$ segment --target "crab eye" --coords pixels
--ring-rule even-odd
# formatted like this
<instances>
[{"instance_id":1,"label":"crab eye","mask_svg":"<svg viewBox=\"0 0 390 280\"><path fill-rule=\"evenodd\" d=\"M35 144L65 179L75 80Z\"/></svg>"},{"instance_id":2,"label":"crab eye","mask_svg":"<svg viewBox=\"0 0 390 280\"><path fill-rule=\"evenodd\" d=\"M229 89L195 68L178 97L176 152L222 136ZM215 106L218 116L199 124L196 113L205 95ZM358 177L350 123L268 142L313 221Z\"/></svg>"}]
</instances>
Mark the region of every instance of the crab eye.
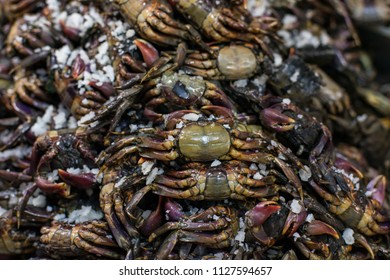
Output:
<instances>
[{"instance_id":1,"label":"crab eye","mask_svg":"<svg viewBox=\"0 0 390 280\"><path fill-rule=\"evenodd\" d=\"M177 96L183 99L189 99L190 96L185 85L182 82L178 81L177 81L174 86L172 90Z\"/></svg>"}]
</instances>

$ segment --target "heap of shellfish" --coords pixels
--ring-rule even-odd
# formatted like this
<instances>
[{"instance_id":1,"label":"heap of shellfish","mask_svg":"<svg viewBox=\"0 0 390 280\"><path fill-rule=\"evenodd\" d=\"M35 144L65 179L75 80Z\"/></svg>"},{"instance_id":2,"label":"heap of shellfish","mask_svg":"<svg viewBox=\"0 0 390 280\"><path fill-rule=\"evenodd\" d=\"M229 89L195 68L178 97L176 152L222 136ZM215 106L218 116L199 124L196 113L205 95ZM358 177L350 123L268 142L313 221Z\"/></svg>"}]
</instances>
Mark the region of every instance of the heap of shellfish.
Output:
<instances>
[{"instance_id":1,"label":"heap of shellfish","mask_svg":"<svg viewBox=\"0 0 390 280\"><path fill-rule=\"evenodd\" d=\"M390 200L387 178L390 174L390 118L388 53L382 45L389 44L390 3L377 1L328 0L254 1L144 0L140 1L0 0L0 259L390 259Z\"/></svg>"}]
</instances>

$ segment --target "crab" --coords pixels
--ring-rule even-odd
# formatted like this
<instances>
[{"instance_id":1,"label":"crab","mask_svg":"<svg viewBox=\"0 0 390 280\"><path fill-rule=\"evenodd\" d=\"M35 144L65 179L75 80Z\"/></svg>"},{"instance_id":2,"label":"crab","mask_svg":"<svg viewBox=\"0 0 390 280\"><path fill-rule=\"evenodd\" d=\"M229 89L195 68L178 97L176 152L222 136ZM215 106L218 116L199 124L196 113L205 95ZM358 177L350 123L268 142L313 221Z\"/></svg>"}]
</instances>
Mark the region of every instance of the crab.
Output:
<instances>
[{"instance_id":1,"label":"crab","mask_svg":"<svg viewBox=\"0 0 390 280\"><path fill-rule=\"evenodd\" d=\"M274 161L278 165L276 158L268 152L274 151L284 154L296 164L301 165L294 155L262 131L261 127L254 125L248 125L244 122L240 122L233 112L226 107L214 106L204 106L199 110L181 110L168 114L163 129L153 128L147 128L140 130L138 134L127 137L123 137L116 141L99 156L99 162L109 165L120 159L137 152L143 157L167 162L178 159L204 162L219 159L225 160L230 159L236 159L249 162L266 163ZM266 145L270 145L268 150Z\"/></svg>"},{"instance_id":2,"label":"crab","mask_svg":"<svg viewBox=\"0 0 390 280\"><path fill-rule=\"evenodd\" d=\"M191 0L192 1L174 0L170 0L170 3L200 31L205 36L209 38L212 42L221 43L234 40L236 41L253 42L260 46L264 51L268 55L272 57L272 53L265 41L263 37L267 36L273 39L278 39L276 32L280 27L279 21L275 18L268 16L253 18L245 6L245 1L210 2Z\"/></svg>"},{"instance_id":3,"label":"crab","mask_svg":"<svg viewBox=\"0 0 390 280\"><path fill-rule=\"evenodd\" d=\"M209 49L208 45L203 42L200 35L191 25L182 23L174 19L172 7L164 0L163 1L151 0L134 1L126 0L114 0L113 2L119 7L125 19L129 21L140 36L146 40L162 46L177 46L184 41L194 42L207 51Z\"/></svg>"},{"instance_id":4,"label":"crab","mask_svg":"<svg viewBox=\"0 0 390 280\"><path fill-rule=\"evenodd\" d=\"M389 216L381 212L381 204L375 199L370 199L360 190L354 190L355 186L348 179L344 178L347 183L349 183L350 191L346 193L340 191L333 195L322 188L313 181L310 182L313 188L328 204L327 206L330 212L337 216L340 219L347 225L353 229L357 230L363 234L368 236L372 236L378 234L388 234L390 230ZM377 187L383 189L385 189L381 185L386 184L385 177L380 175L369 181L369 186L373 188Z\"/></svg>"},{"instance_id":5,"label":"crab","mask_svg":"<svg viewBox=\"0 0 390 280\"><path fill-rule=\"evenodd\" d=\"M89 146L81 139L73 134L66 132L62 134L55 131L50 131L45 135L38 137L33 146L31 157L31 163L27 173L33 176L37 187L47 193L56 193L65 197L70 197L70 185L82 189L87 189L93 187L96 183L96 175L91 171L95 166L95 157ZM56 171L64 182L56 183L47 178L48 173ZM72 174L70 169L86 168L91 170L80 174Z\"/></svg>"},{"instance_id":6,"label":"crab","mask_svg":"<svg viewBox=\"0 0 390 280\"><path fill-rule=\"evenodd\" d=\"M9 210L0 216L0 255L7 255L5 256L14 255L27 255L35 252L36 248L34 243L40 239L33 230L27 229L17 229L14 217L12 216L13 210Z\"/></svg>"},{"instance_id":7,"label":"crab","mask_svg":"<svg viewBox=\"0 0 390 280\"><path fill-rule=\"evenodd\" d=\"M190 163L186 164L179 170L170 170L156 176L152 182L135 193L131 200L126 204L126 211L132 216L138 204L147 193L151 191L157 195L172 198L194 200L208 200L215 201L227 199L244 200L251 198L264 198L276 195L279 190L286 192L298 197L300 189L293 189L287 184L293 173L287 166L283 164L279 167L284 171L286 178L276 170L268 171L265 170L265 166L261 165L264 170L258 170L254 163L250 166L240 161L228 161L216 166L200 163ZM290 180L294 182L294 186L299 185L299 181ZM263 176L259 173L268 174ZM276 184L279 180L280 185Z\"/></svg>"},{"instance_id":8,"label":"crab","mask_svg":"<svg viewBox=\"0 0 390 280\"><path fill-rule=\"evenodd\" d=\"M261 51L257 49L255 45L250 44L236 43L237 44L224 45L216 45L211 47L215 55L212 55L206 52L194 51L188 53L181 68L185 72L190 75L200 76L208 79L217 80L237 80L251 77L260 72L260 68L264 58L264 56Z\"/></svg>"},{"instance_id":9,"label":"crab","mask_svg":"<svg viewBox=\"0 0 390 280\"><path fill-rule=\"evenodd\" d=\"M167 259L174 249L177 243L183 243L200 244L207 247L216 248L225 248L231 246L231 241L237 233L239 227L237 214L235 210L231 208L223 206L214 206L188 217L181 216L180 220L166 223L154 231L148 238L149 242L152 242L159 237L169 232L169 234L161 244L156 254L156 259Z\"/></svg>"},{"instance_id":10,"label":"crab","mask_svg":"<svg viewBox=\"0 0 390 280\"><path fill-rule=\"evenodd\" d=\"M97 257L102 257L112 259L122 259L125 257L111 236L107 223L103 221L93 220L93 221L72 225L54 221L51 226L42 227L40 241L43 251L48 255L54 258L65 258L84 257L87 255L91 255Z\"/></svg>"}]
</instances>

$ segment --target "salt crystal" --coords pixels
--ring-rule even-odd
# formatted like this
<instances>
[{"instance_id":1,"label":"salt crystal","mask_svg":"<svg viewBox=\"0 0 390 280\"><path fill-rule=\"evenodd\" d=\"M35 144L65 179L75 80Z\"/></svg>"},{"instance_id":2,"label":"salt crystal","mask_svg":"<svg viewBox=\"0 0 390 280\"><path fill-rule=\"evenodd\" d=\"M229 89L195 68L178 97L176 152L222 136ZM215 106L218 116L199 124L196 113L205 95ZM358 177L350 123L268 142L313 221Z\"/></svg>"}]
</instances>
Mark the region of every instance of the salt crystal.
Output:
<instances>
[{"instance_id":1,"label":"salt crystal","mask_svg":"<svg viewBox=\"0 0 390 280\"><path fill-rule=\"evenodd\" d=\"M237 87L242 88L247 86L248 82L248 80L246 79L240 79L242 80L237 80L233 83L235 87Z\"/></svg>"},{"instance_id":2,"label":"salt crystal","mask_svg":"<svg viewBox=\"0 0 390 280\"><path fill-rule=\"evenodd\" d=\"M94 114L96 113L92 111L90 112L82 117L80 119L77 123L79 126L87 126L84 123L94 118L96 114Z\"/></svg>"},{"instance_id":3,"label":"salt crystal","mask_svg":"<svg viewBox=\"0 0 390 280\"><path fill-rule=\"evenodd\" d=\"M144 175L145 175L149 174L152 169L154 165L154 162L152 161L147 161L143 162L141 166L141 170L143 174Z\"/></svg>"},{"instance_id":4,"label":"salt crystal","mask_svg":"<svg viewBox=\"0 0 390 280\"><path fill-rule=\"evenodd\" d=\"M5 213L9 210L7 210L5 209L0 206L0 217Z\"/></svg>"},{"instance_id":5,"label":"salt crystal","mask_svg":"<svg viewBox=\"0 0 390 280\"><path fill-rule=\"evenodd\" d=\"M156 167L154 167L148 175L146 179L146 185L148 185L152 183L155 179L158 176L156 175L162 174L163 170Z\"/></svg>"},{"instance_id":6,"label":"salt crystal","mask_svg":"<svg viewBox=\"0 0 390 280\"><path fill-rule=\"evenodd\" d=\"M256 164L254 163L252 163L249 168L251 170L258 170L258 168Z\"/></svg>"},{"instance_id":7,"label":"salt crystal","mask_svg":"<svg viewBox=\"0 0 390 280\"><path fill-rule=\"evenodd\" d=\"M289 105L291 102L292 101L288 98L284 98L282 101L282 103Z\"/></svg>"},{"instance_id":8,"label":"salt crystal","mask_svg":"<svg viewBox=\"0 0 390 280\"><path fill-rule=\"evenodd\" d=\"M302 210L303 208L298 200L294 199L291 204L291 211L296 214L299 214Z\"/></svg>"},{"instance_id":9,"label":"salt crystal","mask_svg":"<svg viewBox=\"0 0 390 280\"><path fill-rule=\"evenodd\" d=\"M296 16L290 14L286 14L283 18L282 20L283 28L287 28L288 26L293 24L297 22L298 20Z\"/></svg>"},{"instance_id":10,"label":"salt crystal","mask_svg":"<svg viewBox=\"0 0 390 280\"><path fill-rule=\"evenodd\" d=\"M200 117L200 115L193 113L187 113L189 114L185 114L182 118L186 120L193 121L198 121L198 120Z\"/></svg>"},{"instance_id":11,"label":"salt crystal","mask_svg":"<svg viewBox=\"0 0 390 280\"><path fill-rule=\"evenodd\" d=\"M134 36L135 35L135 31L132 29L128 29L130 30L127 30L125 36L127 37L125 38L130 38Z\"/></svg>"},{"instance_id":12,"label":"salt crystal","mask_svg":"<svg viewBox=\"0 0 390 280\"><path fill-rule=\"evenodd\" d=\"M68 121L67 125L69 129L72 129L77 128L77 122L76 118L75 118L72 116L70 116L68 120Z\"/></svg>"},{"instance_id":13,"label":"salt crystal","mask_svg":"<svg viewBox=\"0 0 390 280\"><path fill-rule=\"evenodd\" d=\"M152 211L150 210L145 210L142 212L142 216L141 214L142 218L146 219L147 218L148 218Z\"/></svg>"},{"instance_id":14,"label":"salt crystal","mask_svg":"<svg viewBox=\"0 0 390 280\"><path fill-rule=\"evenodd\" d=\"M300 169L299 172L299 176L301 180L306 182L311 178L312 174L310 168L308 166L304 165L303 169Z\"/></svg>"},{"instance_id":15,"label":"salt crystal","mask_svg":"<svg viewBox=\"0 0 390 280\"><path fill-rule=\"evenodd\" d=\"M294 241L298 241L296 240L301 237L299 233L297 232L296 232L292 235L294 239Z\"/></svg>"},{"instance_id":16,"label":"salt crystal","mask_svg":"<svg viewBox=\"0 0 390 280\"><path fill-rule=\"evenodd\" d=\"M221 162L218 160L214 160L211 164L210 166L213 167L221 165Z\"/></svg>"},{"instance_id":17,"label":"salt crystal","mask_svg":"<svg viewBox=\"0 0 390 280\"><path fill-rule=\"evenodd\" d=\"M308 214L305 220L306 222L311 223L314 219L315 221L314 215L310 213L311 214Z\"/></svg>"},{"instance_id":18,"label":"salt crystal","mask_svg":"<svg viewBox=\"0 0 390 280\"><path fill-rule=\"evenodd\" d=\"M274 64L275 66L279 66L282 65L282 56L279 54L275 53L274 56Z\"/></svg>"},{"instance_id":19,"label":"salt crystal","mask_svg":"<svg viewBox=\"0 0 390 280\"><path fill-rule=\"evenodd\" d=\"M66 215L64 214L56 214L53 218L54 220L61 221L65 221L66 219Z\"/></svg>"},{"instance_id":20,"label":"salt crystal","mask_svg":"<svg viewBox=\"0 0 390 280\"><path fill-rule=\"evenodd\" d=\"M300 74L299 70L295 71L293 75L290 77L290 81L293 82L297 82L298 78Z\"/></svg>"},{"instance_id":21,"label":"salt crystal","mask_svg":"<svg viewBox=\"0 0 390 280\"><path fill-rule=\"evenodd\" d=\"M262 176L259 172L256 172L253 177L253 179L257 180L261 180L263 178L263 174Z\"/></svg>"},{"instance_id":22,"label":"salt crystal","mask_svg":"<svg viewBox=\"0 0 390 280\"><path fill-rule=\"evenodd\" d=\"M46 205L46 196L42 195L39 195L36 197L31 198L31 204L36 207L45 207Z\"/></svg>"},{"instance_id":23,"label":"salt crystal","mask_svg":"<svg viewBox=\"0 0 390 280\"><path fill-rule=\"evenodd\" d=\"M351 245L355 243L354 235L353 237L354 231L350 228L346 228L343 232L342 236L344 240L347 245Z\"/></svg>"},{"instance_id":24,"label":"salt crystal","mask_svg":"<svg viewBox=\"0 0 390 280\"><path fill-rule=\"evenodd\" d=\"M75 222L76 223L81 223L93 220L100 220L104 216L102 212L99 210L97 211L92 209L92 206L83 206L79 209L72 211L67 219L68 222L71 223Z\"/></svg>"},{"instance_id":25,"label":"salt crystal","mask_svg":"<svg viewBox=\"0 0 390 280\"><path fill-rule=\"evenodd\" d=\"M181 120L177 125L176 123L176 128L179 129L183 127L184 125L184 124Z\"/></svg>"}]
</instances>

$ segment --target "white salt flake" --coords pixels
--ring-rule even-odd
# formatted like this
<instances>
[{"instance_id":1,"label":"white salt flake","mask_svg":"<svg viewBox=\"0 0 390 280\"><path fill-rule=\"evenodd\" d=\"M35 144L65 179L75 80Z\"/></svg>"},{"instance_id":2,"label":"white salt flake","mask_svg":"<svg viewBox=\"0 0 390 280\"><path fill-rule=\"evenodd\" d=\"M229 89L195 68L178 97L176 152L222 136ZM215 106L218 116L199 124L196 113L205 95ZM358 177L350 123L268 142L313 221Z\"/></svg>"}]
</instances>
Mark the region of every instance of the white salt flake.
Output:
<instances>
[{"instance_id":1,"label":"white salt flake","mask_svg":"<svg viewBox=\"0 0 390 280\"><path fill-rule=\"evenodd\" d=\"M211 164L211 165L209 166L214 167L221 165L221 162L218 160L214 160Z\"/></svg>"},{"instance_id":2,"label":"white salt flake","mask_svg":"<svg viewBox=\"0 0 390 280\"><path fill-rule=\"evenodd\" d=\"M46 205L46 196L42 195L39 195L36 197L31 198L31 205L35 206L36 207L45 207Z\"/></svg>"},{"instance_id":3,"label":"white salt flake","mask_svg":"<svg viewBox=\"0 0 390 280\"><path fill-rule=\"evenodd\" d=\"M311 223L314 219L315 221L314 215L310 213L311 214L308 214L305 220L306 222Z\"/></svg>"},{"instance_id":4,"label":"white salt flake","mask_svg":"<svg viewBox=\"0 0 390 280\"><path fill-rule=\"evenodd\" d=\"M240 79L242 80L237 80L233 83L235 87L237 87L242 88L247 86L248 82L248 80L246 79Z\"/></svg>"},{"instance_id":5,"label":"white salt flake","mask_svg":"<svg viewBox=\"0 0 390 280\"><path fill-rule=\"evenodd\" d=\"M96 220L102 219L104 215L101 211L97 211L92 209L92 206L83 206L79 209L72 211L67 219L68 222L71 223L75 222L76 223L82 223L87 221Z\"/></svg>"},{"instance_id":6,"label":"white salt flake","mask_svg":"<svg viewBox=\"0 0 390 280\"><path fill-rule=\"evenodd\" d=\"M253 179L257 180L261 180L263 178L263 174L262 176L259 172L256 172L253 177Z\"/></svg>"},{"instance_id":7,"label":"white salt flake","mask_svg":"<svg viewBox=\"0 0 390 280\"><path fill-rule=\"evenodd\" d=\"M0 217L5 213L9 210L7 210L5 209L0 206Z\"/></svg>"},{"instance_id":8,"label":"white salt flake","mask_svg":"<svg viewBox=\"0 0 390 280\"><path fill-rule=\"evenodd\" d=\"M296 214L299 214L303 209L302 205L301 205L300 201L299 201L295 199L294 199L291 204L291 211Z\"/></svg>"},{"instance_id":9,"label":"white salt flake","mask_svg":"<svg viewBox=\"0 0 390 280\"><path fill-rule=\"evenodd\" d=\"M185 114L182 118L186 120L193 121L198 121L200 117L200 115L193 113L187 113L189 114Z\"/></svg>"},{"instance_id":10,"label":"white salt flake","mask_svg":"<svg viewBox=\"0 0 390 280\"><path fill-rule=\"evenodd\" d=\"M157 176L158 175L163 173L163 170L156 167L154 167L148 175L146 179L146 185L148 185L152 183L155 179Z\"/></svg>"},{"instance_id":11,"label":"white salt flake","mask_svg":"<svg viewBox=\"0 0 390 280\"><path fill-rule=\"evenodd\" d=\"M144 175L145 175L149 174L152 169L154 165L154 162L152 161L147 161L143 162L141 166L141 170L143 174Z\"/></svg>"},{"instance_id":12,"label":"white salt flake","mask_svg":"<svg viewBox=\"0 0 390 280\"><path fill-rule=\"evenodd\" d=\"M353 237L354 231L350 228L346 228L343 232L342 236L344 240L347 245L351 245L355 243L354 235Z\"/></svg>"},{"instance_id":13,"label":"white salt flake","mask_svg":"<svg viewBox=\"0 0 390 280\"><path fill-rule=\"evenodd\" d=\"M299 176L301 180L306 182L311 178L312 174L310 168L308 166L304 165L303 169L300 169L299 172Z\"/></svg>"}]
</instances>

